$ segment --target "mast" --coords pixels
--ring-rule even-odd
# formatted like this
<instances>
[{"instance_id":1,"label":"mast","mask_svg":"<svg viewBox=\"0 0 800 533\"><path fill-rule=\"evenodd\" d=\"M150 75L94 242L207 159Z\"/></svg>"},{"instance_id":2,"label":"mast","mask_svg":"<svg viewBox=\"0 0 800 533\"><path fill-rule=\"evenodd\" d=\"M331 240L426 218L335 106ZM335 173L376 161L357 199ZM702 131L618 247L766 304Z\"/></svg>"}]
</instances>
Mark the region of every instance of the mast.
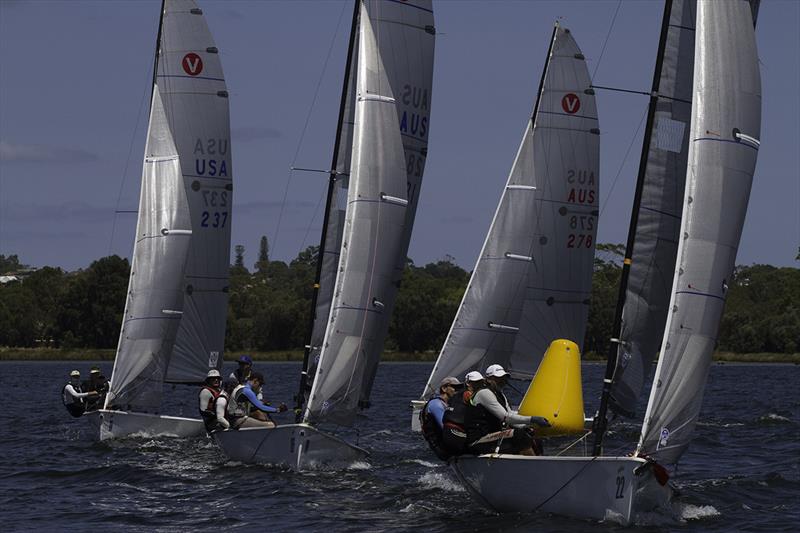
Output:
<instances>
[{"instance_id":1,"label":"mast","mask_svg":"<svg viewBox=\"0 0 800 533\"><path fill-rule=\"evenodd\" d=\"M659 98L658 93L669 26L670 15L672 6L672 0L666 0L665 4L660 37L644 135L638 175L622 270L618 296L612 328L612 335L599 408L594 420L592 431L594 435L593 456L600 456L602 448L602 441L607 425L607 412L610 393L617 362L618 343L621 343L622 317L634 247L649 151L657 104Z\"/></svg>"},{"instance_id":2,"label":"mast","mask_svg":"<svg viewBox=\"0 0 800 533\"><path fill-rule=\"evenodd\" d=\"M161 45L161 41L166 0L162 0L157 35L155 49L153 68L151 91L150 106L152 106L153 92L153 86L155 86L157 81L158 67Z\"/></svg>"},{"instance_id":3,"label":"mast","mask_svg":"<svg viewBox=\"0 0 800 533\"><path fill-rule=\"evenodd\" d=\"M296 418L298 422L302 419L302 411L308 379L308 371L311 348L311 340L316 316L316 309L323 264L323 258L333 195L337 178L337 169L342 127L347 99L349 92L349 83L353 52L358 28L358 20L360 9L360 0L355 0L350 33L340 105L328 187L323 223L317 257L316 270L312 294L307 341L304 351L304 356L298 391L295 401Z\"/></svg>"}]
</instances>

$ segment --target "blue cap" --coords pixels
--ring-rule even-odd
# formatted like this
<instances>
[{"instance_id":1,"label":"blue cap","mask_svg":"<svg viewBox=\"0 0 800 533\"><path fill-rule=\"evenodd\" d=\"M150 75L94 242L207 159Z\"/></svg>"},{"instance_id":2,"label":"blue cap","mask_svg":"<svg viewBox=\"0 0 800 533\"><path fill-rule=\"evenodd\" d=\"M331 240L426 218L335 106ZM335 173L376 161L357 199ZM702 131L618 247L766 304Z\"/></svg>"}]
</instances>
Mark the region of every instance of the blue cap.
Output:
<instances>
[{"instance_id":1,"label":"blue cap","mask_svg":"<svg viewBox=\"0 0 800 533\"><path fill-rule=\"evenodd\" d=\"M246 355L243 355L239 357L238 362L241 363L248 364L252 364L252 360L250 356Z\"/></svg>"}]
</instances>

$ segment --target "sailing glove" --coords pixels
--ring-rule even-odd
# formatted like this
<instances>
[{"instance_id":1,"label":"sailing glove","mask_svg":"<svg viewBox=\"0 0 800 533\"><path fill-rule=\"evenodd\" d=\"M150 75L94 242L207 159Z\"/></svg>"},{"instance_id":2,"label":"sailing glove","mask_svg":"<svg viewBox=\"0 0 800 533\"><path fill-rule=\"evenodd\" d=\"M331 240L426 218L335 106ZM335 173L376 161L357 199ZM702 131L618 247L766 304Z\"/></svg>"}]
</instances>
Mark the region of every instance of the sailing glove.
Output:
<instances>
[{"instance_id":1,"label":"sailing glove","mask_svg":"<svg viewBox=\"0 0 800 533\"><path fill-rule=\"evenodd\" d=\"M551 425L547 419L543 417L537 416L532 416L530 421L531 425L536 425L542 427L550 427Z\"/></svg>"}]
</instances>

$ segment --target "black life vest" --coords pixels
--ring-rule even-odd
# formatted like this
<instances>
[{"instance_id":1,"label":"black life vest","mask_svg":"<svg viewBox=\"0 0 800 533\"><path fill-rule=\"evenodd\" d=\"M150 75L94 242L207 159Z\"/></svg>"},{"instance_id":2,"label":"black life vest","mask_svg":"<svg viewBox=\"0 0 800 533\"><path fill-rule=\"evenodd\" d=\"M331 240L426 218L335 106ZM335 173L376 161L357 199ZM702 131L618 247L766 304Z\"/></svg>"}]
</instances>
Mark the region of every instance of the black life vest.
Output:
<instances>
[{"instance_id":1,"label":"black life vest","mask_svg":"<svg viewBox=\"0 0 800 533\"><path fill-rule=\"evenodd\" d=\"M477 394L477 391L466 408L465 424L468 442L472 443L489 433L492 433L503 429L504 421L498 419L493 415L483 406L474 404L474 399ZM500 404L506 407L507 402L502 392L497 391L492 388L488 388L495 396Z\"/></svg>"},{"instance_id":2,"label":"black life vest","mask_svg":"<svg viewBox=\"0 0 800 533\"><path fill-rule=\"evenodd\" d=\"M420 412L419 417L422 433L432 451L442 460L447 461L451 455L445 448L442 441L442 432L433 416L428 411L428 407L432 401L444 401L437 396L428 400Z\"/></svg>"}]
</instances>

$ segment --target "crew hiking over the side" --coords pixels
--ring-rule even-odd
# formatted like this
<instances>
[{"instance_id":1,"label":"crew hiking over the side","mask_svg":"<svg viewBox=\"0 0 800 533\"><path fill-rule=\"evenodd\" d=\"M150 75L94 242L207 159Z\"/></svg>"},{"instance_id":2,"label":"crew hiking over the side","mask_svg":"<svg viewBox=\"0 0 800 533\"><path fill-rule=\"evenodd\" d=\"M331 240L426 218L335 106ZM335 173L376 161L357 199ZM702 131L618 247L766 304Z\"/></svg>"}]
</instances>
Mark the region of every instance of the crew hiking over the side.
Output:
<instances>
[{"instance_id":1,"label":"crew hiking over the side","mask_svg":"<svg viewBox=\"0 0 800 533\"><path fill-rule=\"evenodd\" d=\"M508 374L501 365L494 364L486 368L486 387L479 390L472 396L466 415L467 440L469 444L468 451L473 454L500 453L527 455L535 455L532 425L546 427L550 425L546 418L535 416L522 416L512 410L502 389L507 384Z\"/></svg>"},{"instance_id":2,"label":"crew hiking over the side","mask_svg":"<svg viewBox=\"0 0 800 533\"><path fill-rule=\"evenodd\" d=\"M237 386L233 391L228 405L227 416L233 428L260 427L272 428L277 426L268 414L283 412L287 410L286 404L282 403L276 408L263 403L259 398L264 381L263 374L256 372L251 374L246 384Z\"/></svg>"},{"instance_id":3,"label":"crew hiking over the side","mask_svg":"<svg viewBox=\"0 0 800 533\"><path fill-rule=\"evenodd\" d=\"M199 410L207 431L210 433L216 430L229 428L230 424L226 418L226 412L228 401L227 395L221 387L221 373L216 369L211 369L208 373L203 386L199 394Z\"/></svg>"},{"instance_id":4,"label":"crew hiking over the side","mask_svg":"<svg viewBox=\"0 0 800 533\"><path fill-rule=\"evenodd\" d=\"M452 397L457 396L457 392L462 388L463 384L455 377L445 377L440 383L438 395L431 398L420 412L420 421L423 435L431 448L440 459L447 460L453 453L445 443L444 438L445 431L444 418L449 406L449 402Z\"/></svg>"},{"instance_id":5,"label":"crew hiking over the side","mask_svg":"<svg viewBox=\"0 0 800 533\"><path fill-rule=\"evenodd\" d=\"M86 403L88 399L98 396L97 392L84 392L81 383L79 370L74 370L70 372L70 380L62 390L62 402L68 411L73 417L77 418L81 417L86 410Z\"/></svg>"}]
</instances>

